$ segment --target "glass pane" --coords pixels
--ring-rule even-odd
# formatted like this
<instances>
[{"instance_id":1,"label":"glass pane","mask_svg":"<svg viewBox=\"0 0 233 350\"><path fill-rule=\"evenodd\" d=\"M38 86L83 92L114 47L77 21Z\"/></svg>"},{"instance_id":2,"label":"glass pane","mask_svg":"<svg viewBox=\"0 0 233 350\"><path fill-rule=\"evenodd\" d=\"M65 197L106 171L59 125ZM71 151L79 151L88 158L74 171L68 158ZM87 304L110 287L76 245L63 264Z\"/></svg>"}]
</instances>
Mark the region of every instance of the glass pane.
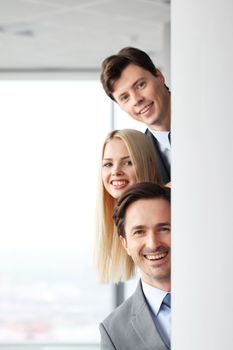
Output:
<instances>
[{"instance_id":1,"label":"glass pane","mask_svg":"<svg viewBox=\"0 0 233 350\"><path fill-rule=\"evenodd\" d=\"M99 82L30 81L0 82L1 104L0 133L0 207L1 217L0 224L1 240L0 253L1 257L0 272L0 343L74 343L78 342L91 343L98 343L99 339L98 323L112 310L112 287L97 285L93 263L93 240L95 228L95 211L98 163L102 141L110 127L110 104L106 103L106 99Z\"/></svg>"},{"instance_id":2,"label":"glass pane","mask_svg":"<svg viewBox=\"0 0 233 350\"><path fill-rule=\"evenodd\" d=\"M127 113L120 109L119 105L116 103L114 103L114 116L115 114L114 123L114 128L117 129L129 128L138 130L144 132L145 132L146 128L145 124L139 122L135 120L127 114Z\"/></svg>"}]
</instances>

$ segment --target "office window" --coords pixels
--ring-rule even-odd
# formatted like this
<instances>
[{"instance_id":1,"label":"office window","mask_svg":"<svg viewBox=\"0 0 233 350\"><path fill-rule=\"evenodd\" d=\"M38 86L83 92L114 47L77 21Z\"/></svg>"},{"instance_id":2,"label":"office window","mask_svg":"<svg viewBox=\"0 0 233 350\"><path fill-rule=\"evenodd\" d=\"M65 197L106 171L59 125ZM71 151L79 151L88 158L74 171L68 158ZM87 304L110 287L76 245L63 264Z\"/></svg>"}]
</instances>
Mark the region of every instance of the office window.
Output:
<instances>
[{"instance_id":1,"label":"office window","mask_svg":"<svg viewBox=\"0 0 233 350\"><path fill-rule=\"evenodd\" d=\"M142 123L135 120L131 117L125 112L121 109L117 103L114 103L114 128L118 129L127 128L135 129L143 132L144 133L146 129L145 124Z\"/></svg>"},{"instance_id":2,"label":"office window","mask_svg":"<svg viewBox=\"0 0 233 350\"><path fill-rule=\"evenodd\" d=\"M95 229L95 211L98 165L99 154L103 139L110 128L110 106L98 82L92 81L1 81L0 85L1 101L0 134L0 209L1 215L0 226L1 238L0 253L1 257L0 272L0 345L6 343L99 343L98 323L112 310L112 286L97 285L93 262L93 241Z\"/></svg>"}]
</instances>

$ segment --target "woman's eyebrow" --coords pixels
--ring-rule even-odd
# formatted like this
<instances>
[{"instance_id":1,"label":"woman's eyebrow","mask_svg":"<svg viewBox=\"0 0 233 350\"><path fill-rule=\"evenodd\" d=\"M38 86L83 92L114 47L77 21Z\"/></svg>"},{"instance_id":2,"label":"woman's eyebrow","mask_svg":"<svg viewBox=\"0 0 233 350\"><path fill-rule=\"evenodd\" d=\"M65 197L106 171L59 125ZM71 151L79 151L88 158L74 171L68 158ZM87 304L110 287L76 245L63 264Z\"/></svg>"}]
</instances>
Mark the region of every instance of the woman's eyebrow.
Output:
<instances>
[{"instance_id":1,"label":"woman's eyebrow","mask_svg":"<svg viewBox=\"0 0 233 350\"><path fill-rule=\"evenodd\" d=\"M126 156L120 157L120 159L126 159L131 157L128 155ZM114 158L103 158L103 160L111 160Z\"/></svg>"}]
</instances>

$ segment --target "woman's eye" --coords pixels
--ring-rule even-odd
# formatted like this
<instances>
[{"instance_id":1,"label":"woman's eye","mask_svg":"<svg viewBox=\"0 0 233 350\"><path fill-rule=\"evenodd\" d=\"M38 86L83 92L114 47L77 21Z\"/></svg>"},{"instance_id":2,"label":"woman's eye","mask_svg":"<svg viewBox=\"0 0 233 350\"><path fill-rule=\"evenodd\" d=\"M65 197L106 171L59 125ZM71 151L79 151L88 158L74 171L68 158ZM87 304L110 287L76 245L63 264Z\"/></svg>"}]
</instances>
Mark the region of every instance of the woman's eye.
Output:
<instances>
[{"instance_id":1,"label":"woman's eye","mask_svg":"<svg viewBox=\"0 0 233 350\"><path fill-rule=\"evenodd\" d=\"M125 165L130 166L132 165L132 161L131 160L127 160L126 162L125 160Z\"/></svg>"},{"instance_id":2,"label":"woman's eye","mask_svg":"<svg viewBox=\"0 0 233 350\"><path fill-rule=\"evenodd\" d=\"M109 163L105 163L104 162L103 167L108 167L112 166L112 163L108 162Z\"/></svg>"}]
</instances>

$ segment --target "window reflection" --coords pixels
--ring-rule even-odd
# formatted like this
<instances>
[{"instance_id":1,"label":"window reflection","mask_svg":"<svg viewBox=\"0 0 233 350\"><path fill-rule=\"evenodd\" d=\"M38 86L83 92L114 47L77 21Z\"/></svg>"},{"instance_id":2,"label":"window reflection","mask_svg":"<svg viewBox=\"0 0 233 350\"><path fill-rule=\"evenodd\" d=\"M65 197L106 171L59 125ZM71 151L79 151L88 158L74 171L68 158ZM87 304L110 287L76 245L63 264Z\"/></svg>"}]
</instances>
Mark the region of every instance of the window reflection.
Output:
<instances>
[{"instance_id":1,"label":"window reflection","mask_svg":"<svg viewBox=\"0 0 233 350\"><path fill-rule=\"evenodd\" d=\"M97 285L93 263L92 245L95 227L94 217L98 162L100 145L110 126L110 106L98 82L30 81L9 81L0 83L0 91L2 96L0 130L1 196L0 200L1 216L0 230L2 239L0 249L1 258L0 275L0 322L1 326L0 343L32 342L73 343L77 342L98 343L99 339L98 324L112 309L112 286Z\"/></svg>"}]
</instances>

